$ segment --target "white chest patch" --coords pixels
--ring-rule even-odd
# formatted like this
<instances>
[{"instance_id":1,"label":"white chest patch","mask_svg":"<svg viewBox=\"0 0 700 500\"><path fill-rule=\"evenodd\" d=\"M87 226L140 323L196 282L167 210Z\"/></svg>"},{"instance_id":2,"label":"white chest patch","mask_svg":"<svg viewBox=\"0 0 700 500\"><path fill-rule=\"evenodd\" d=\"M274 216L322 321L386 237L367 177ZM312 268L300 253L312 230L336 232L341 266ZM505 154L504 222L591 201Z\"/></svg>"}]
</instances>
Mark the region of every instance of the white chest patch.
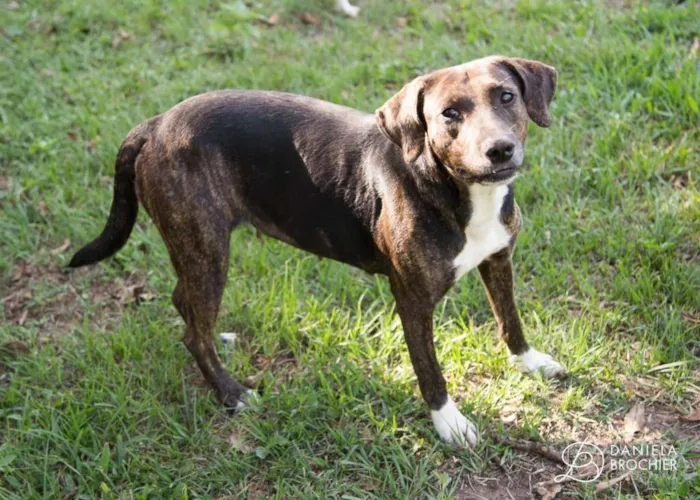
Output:
<instances>
[{"instance_id":1,"label":"white chest patch","mask_svg":"<svg viewBox=\"0 0 700 500\"><path fill-rule=\"evenodd\" d=\"M466 240L465 245L454 261L456 275L455 280L459 279L466 273L477 266L490 255L504 248L509 244L511 236L501 222L500 215L504 199L508 192L508 185L491 186L475 184L469 187L470 198L472 207L471 217L465 230Z\"/></svg>"}]
</instances>

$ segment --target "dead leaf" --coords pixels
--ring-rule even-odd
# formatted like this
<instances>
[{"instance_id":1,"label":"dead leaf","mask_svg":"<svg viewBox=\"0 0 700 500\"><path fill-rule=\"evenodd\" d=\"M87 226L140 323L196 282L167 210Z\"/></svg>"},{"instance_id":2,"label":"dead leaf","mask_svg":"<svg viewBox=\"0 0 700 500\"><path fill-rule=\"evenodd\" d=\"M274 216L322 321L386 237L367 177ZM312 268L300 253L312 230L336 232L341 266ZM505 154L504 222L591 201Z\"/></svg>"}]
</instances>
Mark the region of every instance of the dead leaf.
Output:
<instances>
[{"instance_id":1,"label":"dead leaf","mask_svg":"<svg viewBox=\"0 0 700 500\"><path fill-rule=\"evenodd\" d=\"M6 6L11 10L15 10L20 7L19 6L18 2L14 0L13 0Z\"/></svg>"},{"instance_id":2,"label":"dead leaf","mask_svg":"<svg viewBox=\"0 0 700 500\"><path fill-rule=\"evenodd\" d=\"M39 201L38 207L40 214L44 217L46 217L48 215L48 211L46 203L44 200L40 200L42 201Z\"/></svg>"},{"instance_id":3,"label":"dead leaf","mask_svg":"<svg viewBox=\"0 0 700 500\"><path fill-rule=\"evenodd\" d=\"M624 429L623 433L626 440L630 440L637 434L643 430L646 422L644 403L637 402L630 410L625 417L624 422Z\"/></svg>"},{"instance_id":4,"label":"dead leaf","mask_svg":"<svg viewBox=\"0 0 700 500\"><path fill-rule=\"evenodd\" d=\"M9 188L10 184L9 179L3 176L0 176L0 190L6 190Z\"/></svg>"},{"instance_id":5,"label":"dead leaf","mask_svg":"<svg viewBox=\"0 0 700 500\"><path fill-rule=\"evenodd\" d=\"M696 325L700 325L700 317L697 317L692 315L688 313L682 312L681 314L681 318L686 321L687 321Z\"/></svg>"},{"instance_id":6,"label":"dead leaf","mask_svg":"<svg viewBox=\"0 0 700 500\"><path fill-rule=\"evenodd\" d=\"M28 314L28 309L25 309L22 314L18 320L18 324L19 326L23 326L26 321Z\"/></svg>"},{"instance_id":7,"label":"dead leaf","mask_svg":"<svg viewBox=\"0 0 700 500\"><path fill-rule=\"evenodd\" d=\"M99 183L104 186L111 184L112 180L112 177L106 176L101 176L99 179Z\"/></svg>"},{"instance_id":8,"label":"dead leaf","mask_svg":"<svg viewBox=\"0 0 700 500\"><path fill-rule=\"evenodd\" d=\"M596 493L604 491L627 478L631 473L631 471L611 480L601 482L596 485Z\"/></svg>"},{"instance_id":9,"label":"dead leaf","mask_svg":"<svg viewBox=\"0 0 700 500\"><path fill-rule=\"evenodd\" d=\"M134 302L139 298L141 294L145 292L145 283L137 283L139 284L128 285L122 290L122 294L120 298L120 303L124 305Z\"/></svg>"},{"instance_id":10,"label":"dead leaf","mask_svg":"<svg viewBox=\"0 0 700 500\"><path fill-rule=\"evenodd\" d=\"M50 251L51 255L58 255L64 252L71 246L71 242L69 239L65 239L63 243L58 247Z\"/></svg>"},{"instance_id":11,"label":"dead leaf","mask_svg":"<svg viewBox=\"0 0 700 500\"><path fill-rule=\"evenodd\" d=\"M120 29L117 36L113 37L112 44L112 49L117 49L123 41L133 40L133 35L123 29Z\"/></svg>"},{"instance_id":12,"label":"dead leaf","mask_svg":"<svg viewBox=\"0 0 700 500\"><path fill-rule=\"evenodd\" d=\"M681 190L685 188L689 185L690 181L690 173L688 170L677 175L674 175L671 180L671 183L674 189Z\"/></svg>"},{"instance_id":13,"label":"dead leaf","mask_svg":"<svg viewBox=\"0 0 700 500\"><path fill-rule=\"evenodd\" d=\"M700 48L700 41L698 37L695 37L688 56L689 59L695 59L697 56L698 51Z\"/></svg>"},{"instance_id":14,"label":"dead leaf","mask_svg":"<svg viewBox=\"0 0 700 500\"><path fill-rule=\"evenodd\" d=\"M87 149L89 152L93 152L96 146L101 140L101 136L99 135L94 138L88 141L87 145Z\"/></svg>"},{"instance_id":15,"label":"dead leaf","mask_svg":"<svg viewBox=\"0 0 700 500\"><path fill-rule=\"evenodd\" d=\"M404 27L408 25L409 21L410 20L406 17L398 17L396 20L397 25L401 27Z\"/></svg>"},{"instance_id":16,"label":"dead leaf","mask_svg":"<svg viewBox=\"0 0 700 500\"><path fill-rule=\"evenodd\" d=\"M537 483L534 488L535 492L539 494L542 500L551 500L555 498L557 494L561 491L562 487L561 483L553 480L549 480L551 481L546 481Z\"/></svg>"},{"instance_id":17,"label":"dead leaf","mask_svg":"<svg viewBox=\"0 0 700 500\"><path fill-rule=\"evenodd\" d=\"M299 20L303 23L308 25L312 25L316 26L320 24L320 19L319 17L309 13L302 13L298 15Z\"/></svg>"},{"instance_id":18,"label":"dead leaf","mask_svg":"<svg viewBox=\"0 0 700 500\"><path fill-rule=\"evenodd\" d=\"M680 418L682 421L691 422L700 422L700 407L699 407L695 409L695 411L688 415L681 416Z\"/></svg>"},{"instance_id":19,"label":"dead leaf","mask_svg":"<svg viewBox=\"0 0 700 500\"><path fill-rule=\"evenodd\" d=\"M127 305L133 303L139 304L139 303L153 300L157 296L152 293L148 292L146 288L145 282L137 282L139 283L126 284L121 288L121 293L118 298L121 305Z\"/></svg>"},{"instance_id":20,"label":"dead leaf","mask_svg":"<svg viewBox=\"0 0 700 500\"><path fill-rule=\"evenodd\" d=\"M238 432L234 430L229 437L228 440L234 449L242 453L249 453L255 450L245 439L245 437Z\"/></svg>"},{"instance_id":21,"label":"dead leaf","mask_svg":"<svg viewBox=\"0 0 700 500\"><path fill-rule=\"evenodd\" d=\"M14 356L21 354L26 354L30 353L30 348L25 343L18 341L10 341L0 346L0 352L5 354Z\"/></svg>"},{"instance_id":22,"label":"dead leaf","mask_svg":"<svg viewBox=\"0 0 700 500\"><path fill-rule=\"evenodd\" d=\"M269 26L274 26L278 24L280 20L280 16L281 17L279 13L273 13L273 14L269 16L266 22Z\"/></svg>"},{"instance_id":23,"label":"dead leaf","mask_svg":"<svg viewBox=\"0 0 700 500\"><path fill-rule=\"evenodd\" d=\"M546 247L551 245L551 232L550 230L546 230L544 233L545 244L545 248Z\"/></svg>"}]
</instances>

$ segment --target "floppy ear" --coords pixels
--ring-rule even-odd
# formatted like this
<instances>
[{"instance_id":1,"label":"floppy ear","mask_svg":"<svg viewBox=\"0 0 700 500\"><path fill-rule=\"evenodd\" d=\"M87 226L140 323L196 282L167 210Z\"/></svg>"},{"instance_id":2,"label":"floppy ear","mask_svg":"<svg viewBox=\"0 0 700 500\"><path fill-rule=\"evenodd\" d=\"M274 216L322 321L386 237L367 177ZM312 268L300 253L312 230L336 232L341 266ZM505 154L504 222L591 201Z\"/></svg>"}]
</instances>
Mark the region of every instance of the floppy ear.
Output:
<instances>
[{"instance_id":1,"label":"floppy ear","mask_svg":"<svg viewBox=\"0 0 700 500\"><path fill-rule=\"evenodd\" d=\"M423 76L415 79L406 85L375 112L375 118L380 129L388 138L402 149L404 160L408 163L412 163L423 153L425 146L426 125L423 115L423 100L426 83Z\"/></svg>"},{"instance_id":2,"label":"floppy ear","mask_svg":"<svg viewBox=\"0 0 700 500\"><path fill-rule=\"evenodd\" d=\"M515 58L505 58L502 63L515 74L518 78L528 114L532 121L541 127L549 127L550 121L549 105L554 95L558 76L555 68L537 61Z\"/></svg>"}]
</instances>

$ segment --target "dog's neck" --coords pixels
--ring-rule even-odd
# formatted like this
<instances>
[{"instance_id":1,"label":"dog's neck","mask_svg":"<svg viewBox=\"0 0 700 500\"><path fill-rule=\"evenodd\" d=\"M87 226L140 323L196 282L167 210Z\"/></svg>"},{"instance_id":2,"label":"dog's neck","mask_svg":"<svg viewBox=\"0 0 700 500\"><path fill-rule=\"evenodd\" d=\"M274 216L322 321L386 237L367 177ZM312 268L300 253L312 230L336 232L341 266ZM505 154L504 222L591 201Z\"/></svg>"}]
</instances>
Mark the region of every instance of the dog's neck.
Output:
<instances>
[{"instance_id":1,"label":"dog's neck","mask_svg":"<svg viewBox=\"0 0 700 500\"><path fill-rule=\"evenodd\" d=\"M428 147L427 152L417 159L415 169L410 169L413 174L415 184L423 200L441 213L444 219L455 222L460 228L464 228L468 221L471 211L471 206L469 190L467 185L455 181L446 168Z\"/></svg>"}]
</instances>

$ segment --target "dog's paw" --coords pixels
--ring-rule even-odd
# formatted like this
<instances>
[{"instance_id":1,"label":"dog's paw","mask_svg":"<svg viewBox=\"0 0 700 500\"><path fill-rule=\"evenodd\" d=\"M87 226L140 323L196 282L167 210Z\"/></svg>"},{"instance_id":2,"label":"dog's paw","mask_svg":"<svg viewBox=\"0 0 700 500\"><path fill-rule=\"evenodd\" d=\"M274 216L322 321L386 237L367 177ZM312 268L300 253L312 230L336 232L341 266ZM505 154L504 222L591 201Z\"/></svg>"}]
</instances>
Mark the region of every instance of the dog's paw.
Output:
<instances>
[{"instance_id":1,"label":"dog's paw","mask_svg":"<svg viewBox=\"0 0 700 500\"><path fill-rule=\"evenodd\" d=\"M511 355L510 359L512 364L516 366L518 370L524 373L541 372L545 378L561 378L566 374L566 370L563 365L556 361L551 356L538 351L530 346L528 351L520 355Z\"/></svg>"},{"instance_id":2,"label":"dog's paw","mask_svg":"<svg viewBox=\"0 0 700 500\"><path fill-rule=\"evenodd\" d=\"M244 393L235 398L228 398L230 399L224 403L229 412L234 413L242 410L255 409L260 405L260 395L255 391L251 389L246 389Z\"/></svg>"},{"instance_id":3,"label":"dog's paw","mask_svg":"<svg viewBox=\"0 0 700 500\"><path fill-rule=\"evenodd\" d=\"M356 6L350 4L349 0L337 0L336 4L338 9L345 13L347 15L354 18L359 14L360 8Z\"/></svg>"},{"instance_id":4,"label":"dog's paw","mask_svg":"<svg viewBox=\"0 0 700 500\"><path fill-rule=\"evenodd\" d=\"M450 444L467 447L474 447L478 441L478 434L476 426L463 415L458 409L452 399L448 397L448 401L443 406L440 410L431 410L431 416L435 427L441 439Z\"/></svg>"},{"instance_id":5,"label":"dog's paw","mask_svg":"<svg viewBox=\"0 0 700 500\"><path fill-rule=\"evenodd\" d=\"M227 412L231 415L243 410L252 409L256 409L260 404L260 395L254 390L243 387L241 390L234 390L223 394L219 393L219 399Z\"/></svg>"}]
</instances>

